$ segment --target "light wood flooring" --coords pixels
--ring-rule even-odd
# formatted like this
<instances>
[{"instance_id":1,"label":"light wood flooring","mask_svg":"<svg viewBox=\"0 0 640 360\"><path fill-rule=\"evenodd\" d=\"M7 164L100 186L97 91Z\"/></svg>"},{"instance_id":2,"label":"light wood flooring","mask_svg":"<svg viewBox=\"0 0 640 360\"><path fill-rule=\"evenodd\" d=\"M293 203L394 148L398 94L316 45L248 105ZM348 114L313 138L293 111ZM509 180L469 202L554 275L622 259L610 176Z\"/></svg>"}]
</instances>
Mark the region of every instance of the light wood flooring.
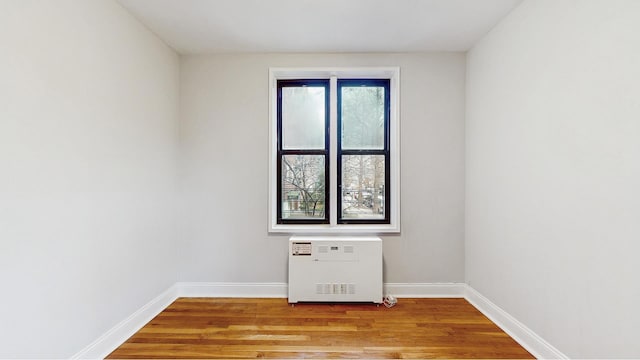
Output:
<instances>
[{"instance_id":1,"label":"light wood flooring","mask_svg":"<svg viewBox=\"0 0 640 360\"><path fill-rule=\"evenodd\" d=\"M400 299L393 309L371 304L296 304L294 308L282 299L179 298L110 355L109 359L130 358L377 358L533 358L530 354L464 299Z\"/></svg>"}]
</instances>

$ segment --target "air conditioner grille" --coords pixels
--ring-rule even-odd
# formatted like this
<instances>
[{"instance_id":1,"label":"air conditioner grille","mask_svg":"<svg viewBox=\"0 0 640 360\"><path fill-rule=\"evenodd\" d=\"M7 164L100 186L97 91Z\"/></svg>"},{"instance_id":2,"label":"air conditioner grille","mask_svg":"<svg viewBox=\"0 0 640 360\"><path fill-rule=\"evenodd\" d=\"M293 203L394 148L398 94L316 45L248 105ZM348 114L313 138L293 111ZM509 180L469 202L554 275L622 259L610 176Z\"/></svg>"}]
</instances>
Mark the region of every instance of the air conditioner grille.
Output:
<instances>
[{"instance_id":1,"label":"air conditioner grille","mask_svg":"<svg viewBox=\"0 0 640 360\"><path fill-rule=\"evenodd\" d=\"M354 284L348 284L348 294L356 294L356 285Z\"/></svg>"},{"instance_id":2,"label":"air conditioner grille","mask_svg":"<svg viewBox=\"0 0 640 360\"><path fill-rule=\"evenodd\" d=\"M348 284L344 283L316 283L316 294L321 295L333 294L338 295L351 294L356 294L356 288L355 284L351 283Z\"/></svg>"}]
</instances>

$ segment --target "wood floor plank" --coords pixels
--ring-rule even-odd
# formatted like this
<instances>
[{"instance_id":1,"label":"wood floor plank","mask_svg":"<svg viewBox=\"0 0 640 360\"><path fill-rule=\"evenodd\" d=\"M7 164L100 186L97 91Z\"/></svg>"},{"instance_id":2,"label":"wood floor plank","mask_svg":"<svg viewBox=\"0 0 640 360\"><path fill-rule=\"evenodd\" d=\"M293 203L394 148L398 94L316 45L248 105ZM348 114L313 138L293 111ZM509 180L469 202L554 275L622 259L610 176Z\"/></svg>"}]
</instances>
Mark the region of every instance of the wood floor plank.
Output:
<instances>
[{"instance_id":1,"label":"wood floor plank","mask_svg":"<svg viewBox=\"0 0 640 360\"><path fill-rule=\"evenodd\" d=\"M371 304L298 304L293 308L283 299L183 298L179 298L107 357L111 359L124 358L319 358L421 358L533 358L530 354L464 299L400 299L397 306L392 308L378 307Z\"/></svg>"}]
</instances>

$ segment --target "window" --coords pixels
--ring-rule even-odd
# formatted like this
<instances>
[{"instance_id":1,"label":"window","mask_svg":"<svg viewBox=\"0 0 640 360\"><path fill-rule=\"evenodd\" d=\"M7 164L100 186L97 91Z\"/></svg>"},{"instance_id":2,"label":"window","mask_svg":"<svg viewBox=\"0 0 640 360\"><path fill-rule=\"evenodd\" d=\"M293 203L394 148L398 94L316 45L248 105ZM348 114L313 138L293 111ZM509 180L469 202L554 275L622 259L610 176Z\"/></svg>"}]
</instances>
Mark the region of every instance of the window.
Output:
<instances>
[{"instance_id":1,"label":"window","mask_svg":"<svg viewBox=\"0 0 640 360\"><path fill-rule=\"evenodd\" d=\"M329 80L280 80L277 85L277 118L278 156L277 183L278 201L277 205L278 223L302 224L329 223L329 212L326 208L330 201L328 188L329 176Z\"/></svg>"},{"instance_id":2,"label":"window","mask_svg":"<svg viewBox=\"0 0 640 360\"><path fill-rule=\"evenodd\" d=\"M270 207L270 231L289 233L375 233L399 231L399 148L398 90L399 68L366 69L305 69L299 70L271 69L271 126Z\"/></svg>"},{"instance_id":3,"label":"window","mask_svg":"<svg viewBox=\"0 0 640 360\"><path fill-rule=\"evenodd\" d=\"M390 219L388 210L389 158L389 79L369 79L347 80L337 79L338 134L337 177L339 193L338 200L338 223L366 224L375 223L388 224Z\"/></svg>"}]
</instances>

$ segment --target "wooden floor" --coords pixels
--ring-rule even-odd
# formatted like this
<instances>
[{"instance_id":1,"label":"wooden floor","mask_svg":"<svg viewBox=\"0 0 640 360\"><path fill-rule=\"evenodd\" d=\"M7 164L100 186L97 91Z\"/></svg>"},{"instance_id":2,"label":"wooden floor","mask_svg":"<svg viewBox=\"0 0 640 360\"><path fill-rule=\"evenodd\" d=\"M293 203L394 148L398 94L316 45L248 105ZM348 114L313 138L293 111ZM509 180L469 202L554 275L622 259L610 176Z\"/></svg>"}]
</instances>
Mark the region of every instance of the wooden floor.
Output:
<instances>
[{"instance_id":1,"label":"wooden floor","mask_svg":"<svg viewBox=\"0 0 640 360\"><path fill-rule=\"evenodd\" d=\"M297 304L294 308L283 299L181 298L172 304L110 355L109 359L124 358L533 358L530 354L464 299L400 299L393 309L371 304Z\"/></svg>"}]
</instances>

